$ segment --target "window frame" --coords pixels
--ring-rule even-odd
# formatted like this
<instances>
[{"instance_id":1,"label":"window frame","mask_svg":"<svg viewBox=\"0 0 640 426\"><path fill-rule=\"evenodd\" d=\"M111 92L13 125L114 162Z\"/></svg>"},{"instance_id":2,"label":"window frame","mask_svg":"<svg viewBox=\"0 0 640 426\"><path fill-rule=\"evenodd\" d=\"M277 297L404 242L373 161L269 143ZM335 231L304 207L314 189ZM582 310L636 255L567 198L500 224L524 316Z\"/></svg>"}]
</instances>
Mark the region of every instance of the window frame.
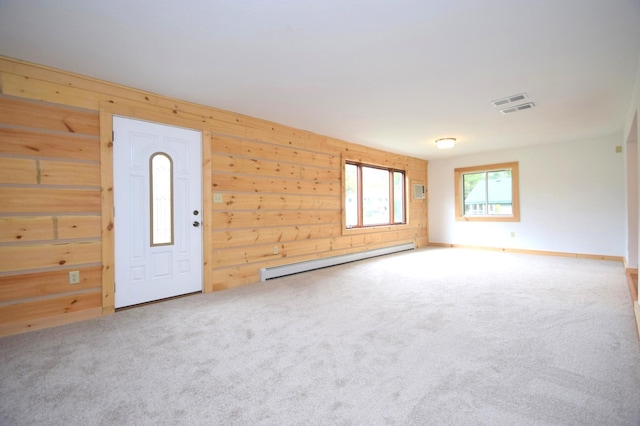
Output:
<instances>
[{"instance_id":1,"label":"window frame","mask_svg":"<svg viewBox=\"0 0 640 426\"><path fill-rule=\"evenodd\" d=\"M407 171L393 167L385 166L347 159L343 159L342 166L343 186L343 192L342 199L343 209L342 218L343 224L342 228L343 232L359 232L379 228L386 228L404 226L408 225L408 204L407 197L408 185L407 183L408 175ZM389 222L369 225L363 225L364 221L363 194L362 169L364 167L387 171L389 176ZM346 165L352 165L357 167L357 172L358 180L356 192L356 196L358 200L358 225L349 227L347 225L346 190ZM403 178L402 183L403 188L401 196L403 213L402 218L402 222L394 222L394 173L402 173Z\"/></svg>"},{"instance_id":2,"label":"window frame","mask_svg":"<svg viewBox=\"0 0 640 426\"><path fill-rule=\"evenodd\" d=\"M457 221L498 222L520 222L519 191L519 166L518 162L507 162L503 163L460 168L454 169L455 193L455 216ZM511 170L512 214L506 215L497 215L493 214L478 215L468 216L464 215L464 194L463 175L473 173L485 173L503 170Z\"/></svg>"}]
</instances>

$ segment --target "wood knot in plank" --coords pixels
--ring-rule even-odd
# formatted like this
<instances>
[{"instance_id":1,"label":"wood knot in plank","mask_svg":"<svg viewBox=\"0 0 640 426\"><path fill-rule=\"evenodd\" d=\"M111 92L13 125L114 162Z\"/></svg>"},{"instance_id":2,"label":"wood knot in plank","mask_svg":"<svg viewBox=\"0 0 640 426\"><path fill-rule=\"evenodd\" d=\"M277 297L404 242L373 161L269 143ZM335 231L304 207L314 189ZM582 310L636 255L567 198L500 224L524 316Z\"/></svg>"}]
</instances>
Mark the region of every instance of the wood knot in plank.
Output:
<instances>
[{"instance_id":1,"label":"wood knot in plank","mask_svg":"<svg viewBox=\"0 0 640 426\"><path fill-rule=\"evenodd\" d=\"M72 126L68 123L67 124L66 118L62 120L63 125L67 128L70 133L75 133L75 131Z\"/></svg>"}]
</instances>

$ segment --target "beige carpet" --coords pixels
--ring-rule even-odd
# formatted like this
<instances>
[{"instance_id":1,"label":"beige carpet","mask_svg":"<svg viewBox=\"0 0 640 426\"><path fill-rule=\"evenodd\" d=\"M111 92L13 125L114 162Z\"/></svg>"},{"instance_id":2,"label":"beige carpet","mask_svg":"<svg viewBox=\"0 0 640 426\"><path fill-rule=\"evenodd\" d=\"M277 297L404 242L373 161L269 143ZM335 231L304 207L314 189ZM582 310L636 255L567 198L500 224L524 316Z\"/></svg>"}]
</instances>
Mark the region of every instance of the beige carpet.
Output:
<instances>
[{"instance_id":1,"label":"beige carpet","mask_svg":"<svg viewBox=\"0 0 640 426\"><path fill-rule=\"evenodd\" d=\"M638 425L640 418L640 352L631 302L622 265L615 262L463 250L430 248L367 260L211 294L192 296L124 311L108 317L0 339L0 425L251 425L255 424L374 425Z\"/></svg>"}]
</instances>

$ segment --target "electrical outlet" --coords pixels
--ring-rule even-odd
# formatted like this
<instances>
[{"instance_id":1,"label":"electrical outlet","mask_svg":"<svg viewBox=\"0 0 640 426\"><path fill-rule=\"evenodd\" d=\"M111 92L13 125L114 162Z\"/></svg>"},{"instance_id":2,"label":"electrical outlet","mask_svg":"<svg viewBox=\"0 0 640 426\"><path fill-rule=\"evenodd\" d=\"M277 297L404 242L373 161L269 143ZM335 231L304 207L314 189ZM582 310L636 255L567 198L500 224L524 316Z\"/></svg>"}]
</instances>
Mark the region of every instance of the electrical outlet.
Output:
<instances>
[{"instance_id":1,"label":"electrical outlet","mask_svg":"<svg viewBox=\"0 0 640 426\"><path fill-rule=\"evenodd\" d=\"M78 271L70 271L69 274L69 284L78 284L80 281L80 272Z\"/></svg>"},{"instance_id":2,"label":"electrical outlet","mask_svg":"<svg viewBox=\"0 0 640 426\"><path fill-rule=\"evenodd\" d=\"M214 193L213 196L213 203L222 203L223 201L223 195L220 193Z\"/></svg>"},{"instance_id":3,"label":"electrical outlet","mask_svg":"<svg viewBox=\"0 0 640 426\"><path fill-rule=\"evenodd\" d=\"M279 249L277 245L273 247L273 254L277 254L279 253Z\"/></svg>"}]
</instances>

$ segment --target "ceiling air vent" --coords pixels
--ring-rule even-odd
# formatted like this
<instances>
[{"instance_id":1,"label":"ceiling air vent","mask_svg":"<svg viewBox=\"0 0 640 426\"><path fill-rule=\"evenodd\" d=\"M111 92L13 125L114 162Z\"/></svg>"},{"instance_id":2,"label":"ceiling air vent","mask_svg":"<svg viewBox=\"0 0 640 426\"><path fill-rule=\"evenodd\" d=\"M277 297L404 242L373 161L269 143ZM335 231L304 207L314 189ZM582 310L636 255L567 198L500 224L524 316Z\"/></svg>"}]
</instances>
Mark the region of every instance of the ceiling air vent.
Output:
<instances>
[{"instance_id":1,"label":"ceiling air vent","mask_svg":"<svg viewBox=\"0 0 640 426\"><path fill-rule=\"evenodd\" d=\"M508 108L500 110L502 114L507 114L519 111L531 109L536 105L530 101L529 103L527 103Z\"/></svg>"},{"instance_id":2,"label":"ceiling air vent","mask_svg":"<svg viewBox=\"0 0 640 426\"><path fill-rule=\"evenodd\" d=\"M518 94L520 95L516 95L509 98L509 101L512 103L518 102L523 100L526 99L526 95L524 94Z\"/></svg>"},{"instance_id":3,"label":"ceiling air vent","mask_svg":"<svg viewBox=\"0 0 640 426\"><path fill-rule=\"evenodd\" d=\"M493 102L494 106L501 106L509 103L509 99L502 99L494 101Z\"/></svg>"},{"instance_id":4,"label":"ceiling air vent","mask_svg":"<svg viewBox=\"0 0 640 426\"><path fill-rule=\"evenodd\" d=\"M491 103L495 106L497 107L512 103L518 102L527 99L527 95L523 93L521 94L513 95L508 97L492 101Z\"/></svg>"}]
</instances>

